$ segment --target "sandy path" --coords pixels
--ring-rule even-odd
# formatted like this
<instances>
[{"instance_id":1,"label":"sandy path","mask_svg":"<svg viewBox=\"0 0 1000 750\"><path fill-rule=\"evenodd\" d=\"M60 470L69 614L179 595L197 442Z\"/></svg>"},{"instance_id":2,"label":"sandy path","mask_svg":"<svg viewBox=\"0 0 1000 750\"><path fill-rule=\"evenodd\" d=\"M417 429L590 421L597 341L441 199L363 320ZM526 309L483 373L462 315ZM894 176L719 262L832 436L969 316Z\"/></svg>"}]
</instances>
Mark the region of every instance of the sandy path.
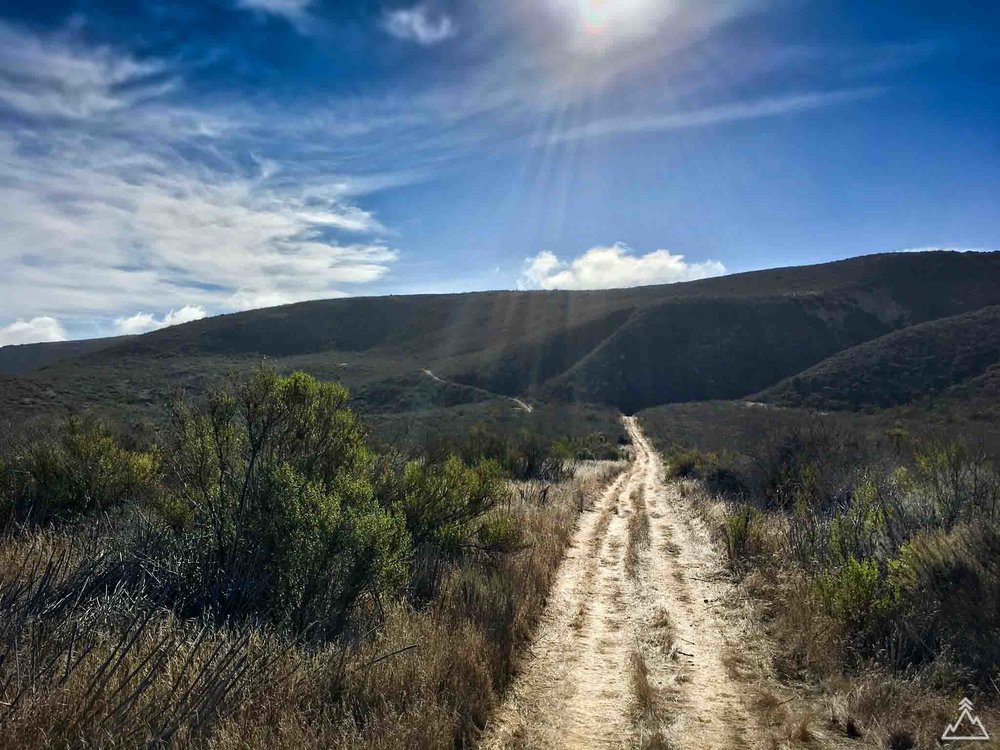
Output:
<instances>
[{"instance_id":1,"label":"sandy path","mask_svg":"<svg viewBox=\"0 0 1000 750\"><path fill-rule=\"evenodd\" d=\"M422 372L433 380L439 383L453 385L479 392L496 398L505 399L511 402L519 408L529 413L533 412L534 408L530 404L519 398L496 393L474 386L459 383L440 377L432 371L426 368L422 368Z\"/></svg>"},{"instance_id":2,"label":"sandy path","mask_svg":"<svg viewBox=\"0 0 1000 750\"><path fill-rule=\"evenodd\" d=\"M585 513L560 571L527 663L483 739L485 748L745 748L750 719L741 699L744 688L730 673L724 664L727 625L716 608L720 584L712 583L716 564L706 531L693 519L675 486L664 484L662 465L634 418L624 418L636 452L634 463Z\"/></svg>"}]
</instances>

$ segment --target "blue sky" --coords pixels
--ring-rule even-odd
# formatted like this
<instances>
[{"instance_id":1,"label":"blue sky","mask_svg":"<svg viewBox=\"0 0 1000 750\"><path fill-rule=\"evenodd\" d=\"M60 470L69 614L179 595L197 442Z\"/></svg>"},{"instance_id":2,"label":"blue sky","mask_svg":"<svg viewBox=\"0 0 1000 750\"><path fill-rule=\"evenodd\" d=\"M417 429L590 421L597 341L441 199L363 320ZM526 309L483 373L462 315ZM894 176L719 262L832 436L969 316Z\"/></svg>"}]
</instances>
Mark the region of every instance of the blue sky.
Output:
<instances>
[{"instance_id":1,"label":"blue sky","mask_svg":"<svg viewBox=\"0 0 1000 750\"><path fill-rule=\"evenodd\" d=\"M494 288L584 288L678 281L722 273L923 247L1000 248L1000 5L978 2L855 2L851 0L509 0L502 2L291 0L8 0L0 18L0 344L147 331L206 315L299 300L347 295L458 291Z\"/></svg>"}]
</instances>

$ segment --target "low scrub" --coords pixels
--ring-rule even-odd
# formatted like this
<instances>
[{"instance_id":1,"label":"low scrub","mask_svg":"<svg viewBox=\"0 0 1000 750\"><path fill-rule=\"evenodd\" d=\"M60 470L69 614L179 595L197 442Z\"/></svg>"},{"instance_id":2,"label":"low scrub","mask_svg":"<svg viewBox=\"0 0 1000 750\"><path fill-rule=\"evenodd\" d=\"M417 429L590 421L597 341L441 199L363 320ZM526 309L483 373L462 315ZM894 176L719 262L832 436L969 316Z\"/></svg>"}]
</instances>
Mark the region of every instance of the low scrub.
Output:
<instances>
[{"instance_id":1,"label":"low scrub","mask_svg":"<svg viewBox=\"0 0 1000 750\"><path fill-rule=\"evenodd\" d=\"M703 480L722 469L734 474L738 491L720 491L724 510L716 520L730 564L754 594L771 603L769 628L778 642L776 665L788 677L837 681L839 675L882 674L885 681L914 680L941 694L956 690L989 697L1000 661L1000 567L1000 473L989 456L962 443L921 440L899 431L878 440L820 423L775 434L735 460L712 464L693 453L687 462ZM872 732L893 724L890 716L874 714L863 722ZM929 728L910 722L906 731L924 737Z\"/></svg>"},{"instance_id":2,"label":"low scrub","mask_svg":"<svg viewBox=\"0 0 1000 750\"><path fill-rule=\"evenodd\" d=\"M154 449L132 450L105 428L78 424L2 451L3 507L16 519L0 540L0 746L203 747L463 747L473 741L515 670L519 654L539 616L584 496L608 481L618 465L569 481L517 481L512 491L511 466L483 455L405 455L372 449L341 388L298 373L283 377L264 367L247 376L226 378L200 401L178 397Z\"/></svg>"},{"instance_id":3,"label":"low scrub","mask_svg":"<svg viewBox=\"0 0 1000 750\"><path fill-rule=\"evenodd\" d=\"M530 432L510 433L498 432L482 424L473 426L465 435L434 438L422 447L421 454L439 461L454 454L470 465L485 461L493 461L511 478L522 480L560 481L571 476L574 462L581 460L619 460L622 456L621 446L611 441L602 433L596 432L584 437L567 438L548 440Z\"/></svg>"},{"instance_id":4,"label":"low scrub","mask_svg":"<svg viewBox=\"0 0 1000 750\"><path fill-rule=\"evenodd\" d=\"M61 520L71 520L86 514L107 510L130 503L149 500L158 493L161 470L161 455L155 450L145 452L127 450L106 427L100 424L87 424L77 419L68 419L55 432L35 436L9 446L5 456L0 457L0 523L19 525L38 525Z\"/></svg>"}]
</instances>

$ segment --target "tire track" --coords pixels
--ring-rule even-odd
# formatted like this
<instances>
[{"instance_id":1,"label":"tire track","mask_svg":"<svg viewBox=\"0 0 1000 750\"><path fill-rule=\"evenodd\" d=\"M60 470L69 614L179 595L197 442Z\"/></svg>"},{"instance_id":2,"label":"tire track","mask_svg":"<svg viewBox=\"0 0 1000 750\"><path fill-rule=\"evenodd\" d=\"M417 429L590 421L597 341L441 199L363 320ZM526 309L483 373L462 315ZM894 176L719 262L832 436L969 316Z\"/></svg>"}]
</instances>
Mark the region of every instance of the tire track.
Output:
<instances>
[{"instance_id":1,"label":"tire track","mask_svg":"<svg viewBox=\"0 0 1000 750\"><path fill-rule=\"evenodd\" d=\"M623 419L636 453L631 467L598 498L591 513L585 513L560 571L526 665L484 736L483 748L735 748L744 746L750 720L741 700L742 687L725 667L725 621L713 605L720 594L710 581L715 563L706 531L691 520L677 489L664 483L661 463L633 417Z\"/></svg>"}]
</instances>

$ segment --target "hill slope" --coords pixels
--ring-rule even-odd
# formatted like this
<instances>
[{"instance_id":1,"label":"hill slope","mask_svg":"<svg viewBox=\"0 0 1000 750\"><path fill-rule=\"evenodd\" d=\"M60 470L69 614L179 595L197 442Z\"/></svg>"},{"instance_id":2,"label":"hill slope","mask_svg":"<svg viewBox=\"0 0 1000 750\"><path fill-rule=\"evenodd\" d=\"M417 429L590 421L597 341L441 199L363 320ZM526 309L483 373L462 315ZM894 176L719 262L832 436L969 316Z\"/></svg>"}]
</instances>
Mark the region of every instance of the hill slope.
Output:
<instances>
[{"instance_id":1,"label":"hill slope","mask_svg":"<svg viewBox=\"0 0 1000 750\"><path fill-rule=\"evenodd\" d=\"M788 406L806 406L825 409L883 408L905 404L942 393L983 375L989 368L1000 363L1000 307L994 306L978 311L915 325L840 352L818 364L779 383L756 396L756 400Z\"/></svg>"},{"instance_id":2,"label":"hill slope","mask_svg":"<svg viewBox=\"0 0 1000 750\"><path fill-rule=\"evenodd\" d=\"M125 336L109 338L16 345L0 346L0 374L13 375L29 372L64 359L77 357L104 349L124 340Z\"/></svg>"},{"instance_id":3,"label":"hill slope","mask_svg":"<svg viewBox=\"0 0 1000 750\"><path fill-rule=\"evenodd\" d=\"M25 374L27 354L0 348L0 372L15 370L38 383L60 385L87 402L142 406L153 402L173 385L198 384L232 366L245 367L265 355L283 369L295 367L346 383L365 410L401 411L451 406L465 398L460 390L434 395L420 370L427 368L448 379L500 394L608 404L629 411L665 402L744 397L816 364L838 352L907 326L1000 304L1000 253L934 253L869 256L822 265L753 272L687 283L616 290L574 292L502 292L325 300L215 317L135 337L90 343L79 353L67 354L66 345L38 345L29 351L39 366ZM469 390L470 402L483 396Z\"/></svg>"}]
</instances>

